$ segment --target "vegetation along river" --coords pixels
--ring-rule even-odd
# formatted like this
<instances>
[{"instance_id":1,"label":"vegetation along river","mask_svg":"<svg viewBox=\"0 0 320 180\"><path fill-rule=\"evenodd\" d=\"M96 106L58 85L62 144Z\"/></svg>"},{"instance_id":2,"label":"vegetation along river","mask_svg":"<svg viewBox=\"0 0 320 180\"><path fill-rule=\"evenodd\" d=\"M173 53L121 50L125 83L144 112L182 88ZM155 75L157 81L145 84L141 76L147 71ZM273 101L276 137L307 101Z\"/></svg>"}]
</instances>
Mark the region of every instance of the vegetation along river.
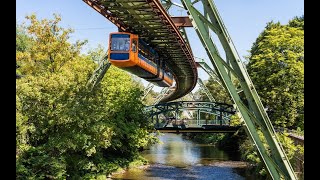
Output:
<instances>
[{"instance_id":1,"label":"vegetation along river","mask_svg":"<svg viewBox=\"0 0 320 180\"><path fill-rule=\"evenodd\" d=\"M148 150L143 151L142 155L149 161L150 165L146 168L140 168L130 169L122 173L112 175L112 179L125 180L133 179L146 180L165 180L188 179L195 179L226 180L247 180L244 174L246 166L246 162L239 161L239 157L237 154L228 152L218 149L213 145L203 144L198 144L187 139L183 138L181 134L164 134L159 137L162 143L154 145Z\"/></svg>"}]
</instances>

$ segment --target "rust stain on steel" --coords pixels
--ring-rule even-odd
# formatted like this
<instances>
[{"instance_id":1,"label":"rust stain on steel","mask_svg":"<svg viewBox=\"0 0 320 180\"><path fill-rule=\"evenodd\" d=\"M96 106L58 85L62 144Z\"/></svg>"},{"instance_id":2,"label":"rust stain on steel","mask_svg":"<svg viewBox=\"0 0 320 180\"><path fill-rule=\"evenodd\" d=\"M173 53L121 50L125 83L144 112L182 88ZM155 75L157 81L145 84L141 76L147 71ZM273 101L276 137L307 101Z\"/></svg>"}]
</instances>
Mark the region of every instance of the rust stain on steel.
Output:
<instances>
[{"instance_id":1,"label":"rust stain on steel","mask_svg":"<svg viewBox=\"0 0 320 180\"><path fill-rule=\"evenodd\" d=\"M202 66L197 62L196 61L196 67L198 68Z\"/></svg>"},{"instance_id":2,"label":"rust stain on steel","mask_svg":"<svg viewBox=\"0 0 320 180\"><path fill-rule=\"evenodd\" d=\"M171 18L176 26L179 27L193 27L191 21L188 16L171 16Z\"/></svg>"}]
</instances>

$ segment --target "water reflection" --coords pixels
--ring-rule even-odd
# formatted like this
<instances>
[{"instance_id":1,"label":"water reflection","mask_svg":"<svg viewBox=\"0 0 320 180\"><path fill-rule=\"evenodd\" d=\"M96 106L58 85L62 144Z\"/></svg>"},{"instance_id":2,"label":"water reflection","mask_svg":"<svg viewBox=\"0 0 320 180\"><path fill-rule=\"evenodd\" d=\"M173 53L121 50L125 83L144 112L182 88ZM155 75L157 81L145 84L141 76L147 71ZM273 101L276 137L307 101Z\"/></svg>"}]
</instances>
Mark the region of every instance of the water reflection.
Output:
<instances>
[{"instance_id":1,"label":"water reflection","mask_svg":"<svg viewBox=\"0 0 320 180\"><path fill-rule=\"evenodd\" d=\"M206 165L211 163L215 161L229 160L229 156L225 152L218 149L215 146L211 145L197 144L188 140L183 139L180 134L166 134L162 136L161 135L160 140L164 143L155 145L149 150L144 151L143 154L144 157L149 160L150 163L156 163L165 164L170 166L181 167L186 167L192 165L201 164Z\"/></svg>"},{"instance_id":2,"label":"water reflection","mask_svg":"<svg viewBox=\"0 0 320 180\"><path fill-rule=\"evenodd\" d=\"M189 140L183 139L180 134L166 134L160 137L160 139L163 143L152 146L149 150L144 151L142 154L151 164L149 168L143 169L132 169L122 174L114 175L112 179L133 179L146 180L148 179L157 180L195 179L226 180L244 180L244 178L235 172L232 168L227 165L220 166L214 165L219 162L223 162L235 160L228 156L228 154L212 145L197 144Z\"/></svg>"}]
</instances>

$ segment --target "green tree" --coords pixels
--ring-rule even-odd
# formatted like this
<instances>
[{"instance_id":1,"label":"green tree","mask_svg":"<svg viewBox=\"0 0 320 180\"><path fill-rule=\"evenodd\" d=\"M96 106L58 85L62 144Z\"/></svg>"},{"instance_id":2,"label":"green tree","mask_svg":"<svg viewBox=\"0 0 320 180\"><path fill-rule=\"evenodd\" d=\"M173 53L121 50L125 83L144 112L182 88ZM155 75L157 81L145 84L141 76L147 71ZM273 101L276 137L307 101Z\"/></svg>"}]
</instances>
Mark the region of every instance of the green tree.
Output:
<instances>
[{"instance_id":1,"label":"green tree","mask_svg":"<svg viewBox=\"0 0 320 180\"><path fill-rule=\"evenodd\" d=\"M289 26L291 27L302 28L304 31L304 15L303 15L299 17L297 16L293 18L293 19L289 21Z\"/></svg>"},{"instance_id":2,"label":"green tree","mask_svg":"<svg viewBox=\"0 0 320 180\"><path fill-rule=\"evenodd\" d=\"M24 27L25 26L19 25L17 23L16 28L16 51L24 52L28 50L32 42L31 41L30 37L28 37L27 33Z\"/></svg>"},{"instance_id":3,"label":"green tree","mask_svg":"<svg viewBox=\"0 0 320 180\"><path fill-rule=\"evenodd\" d=\"M254 174L259 173L258 179L265 179L267 175L267 173L264 167L264 165L259 157L258 153L253 144L249 139L247 136L242 136L242 138L238 141L239 145L239 149L241 154L241 159L242 159L248 162L252 165L250 169L248 169L254 173ZM282 146L291 164L296 171L297 172L295 165L296 161L297 161L296 157L300 157L304 155L304 150L302 146L300 145L295 145L292 139L290 138L288 133L277 133L277 135ZM263 143L267 148L268 146L266 142L265 139L261 138L263 139ZM258 131L259 136L263 137L262 136L262 132Z\"/></svg>"},{"instance_id":4,"label":"green tree","mask_svg":"<svg viewBox=\"0 0 320 180\"><path fill-rule=\"evenodd\" d=\"M28 36L26 31L24 27L25 26L19 25L17 23L16 28L16 49L17 55L21 55L21 53L25 52L29 49L32 42L30 37ZM16 62L16 71L17 77L19 77L21 76L20 67L20 62Z\"/></svg>"},{"instance_id":5,"label":"green tree","mask_svg":"<svg viewBox=\"0 0 320 180\"><path fill-rule=\"evenodd\" d=\"M206 87L207 87L210 92L216 101L216 102L225 103L231 104L232 103L231 98L228 92L220 85L222 83L217 81L210 77L208 80L209 81L204 82ZM201 91L202 92L197 92L200 93L201 100L208 101L209 101L209 99L205 93Z\"/></svg>"},{"instance_id":6,"label":"green tree","mask_svg":"<svg viewBox=\"0 0 320 180\"><path fill-rule=\"evenodd\" d=\"M269 22L264 30L259 36L251 48L248 66L247 64L248 71L263 103L267 108L267 112L274 125L292 128L303 128L304 120L303 116L304 104L304 68L304 17L294 17L286 26L279 23ZM266 172L254 147L247 137L247 139L241 139L239 150L243 159L253 164L255 168L253 170L261 175L265 176ZM294 156L303 157L303 148L298 145L294 145L293 141L288 136L285 132L284 134L278 134L279 139L293 167L296 160ZM264 140L263 142L267 148L268 146Z\"/></svg>"},{"instance_id":7,"label":"green tree","mask_svg":"<svg viewBox=\"0 0 320 180\"><path fill-rule=\"evenodd\" d=\"M144 119L142 108L144 107L140 99L142 90L136 86L136 82L125 72L112 66L99 86L92 92L87 88L86 84L94 69L97 65L93 60L95 56L80 54L81 46L86 42L77 42L73 44L67 42L72 29L62 29L58 24L61 20L60 16L55 15L54 20L38 20L34 14L26 18L30 20L30 25L26 27L27 35L31 40L30 48L24 51L17 50L16 61L21 62L21 72L27 76L16 80L16 142L16 173L17 179L94 179L101 175L104 176L120 167L128 166L131 161L139 158L138 153L139 148L145 146L154 141L154 137L147 132L148 123Z\"/></svg>"},{"instance_id":8,"label":"green tree","mask_svg":"<svg viewBox=\"0 0 320 180\"><path fill-rule=\"evenodd\" d=\"M290 21L288 25L282 25L279 23L269 22L265 29L259 36L253 45L250 52L249 61L247 68L251 78L264 105L267 109L267 112L274 125L279 126L293 128L299 127L303 129L304 125L304 44L304 17L297 17Z\"/></svg>"}]
</instances>

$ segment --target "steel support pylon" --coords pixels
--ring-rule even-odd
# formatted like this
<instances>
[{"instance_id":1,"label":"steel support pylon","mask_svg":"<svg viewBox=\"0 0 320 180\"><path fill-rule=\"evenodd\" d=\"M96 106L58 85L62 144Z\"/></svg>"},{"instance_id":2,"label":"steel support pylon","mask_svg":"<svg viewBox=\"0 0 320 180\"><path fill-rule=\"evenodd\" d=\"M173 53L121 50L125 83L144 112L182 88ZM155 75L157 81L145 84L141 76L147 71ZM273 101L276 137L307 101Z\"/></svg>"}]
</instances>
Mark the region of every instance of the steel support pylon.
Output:
<instances>
[{"instance_id":1,"label":"steel support pylon","mask_svg":"<svg viewBox=\"0 0 320 180\"><path fill-rule=\"evenodd\" d=\"M91 88L92 91L100 82L104 76L111 65L110 61L108 59L108 51L103 57L101 61L100 61L98 66L93 73L89 80L87 84L87 86Z\"/></svg>"},{"instance_id":2,"label":"steel support pylon","mask_svg":"<svg viewBox=\"0 0 320 180\"><path fill-rule=\"evenodd\" d=\"M160 92L158 96L155 98L154 105L159 103L170 91L170 88L168 87L164 87Z\"/></svg>"},{"instance_id":3,"label":"steel support pylon","mask_svg":"<svg viewBox=\"0 0 320 180\"><path fill-rule=\"evenodd\" d=\"M144 90L144 95L143 95L142 99L143 101L152 89L153 89L154 85L155 84L149 83L145 89Z\"/></svg>"},{"instance_id":4,"label":"steel support pylon","mask_svg":"<svg viewBox=\"0 0 320 180\"><path fill-rule=\"evenodd\" d=\"M203 82L199 77L198 79L198 83L201 89L207 96L211 102L215 102L215 100L208 88L207 88Z\"/></svg>"},{"instance_id":5,"label":"steel support pylon","mask_svg":"<svg viewBox=\"0 0 320 180\"><path fill-rule=\"evenodd\" d=\"M191 0L180 0L187 11L188 15L197 34L207 53L210 60L223 84L227 89L234 102L238 112L239 117L244 120L247 133L253 142L257 149L261 158L265 165L267 171L272 179L289 179L296 180L297 178L291 165L281 145L273 127L250 78L238 54L237 53L232 41L214 4L212 0L204 0L200 1L203 6L203 14L193 4L197 3L197 0L192 3ZM215 44L209 34L209 29L217 35L227 57L227 61L220 56ZM231 79L232 75L239 80L242 89L245 95L246 102L243 102L238 95L236 88ZM262 144L264 138L269 147L266 147ZM259 137L258 130L261 130L263 137Z\"/></svg>"},{"instance_id":6,"label":"steel support pylon","mask_svg":"<svg viewBox=\"0 0 320 180\"><path fill-rule=\"evenodd\" d=\"M198 61L196 62L198 66L198 68L202 68L209 76L221 86L224 88L226 88L221 84L220 79L217 73L212 69L211 68L204 60L205 59L199 58L195 57L201 61Z\"/></svg>"}]
</instances>

